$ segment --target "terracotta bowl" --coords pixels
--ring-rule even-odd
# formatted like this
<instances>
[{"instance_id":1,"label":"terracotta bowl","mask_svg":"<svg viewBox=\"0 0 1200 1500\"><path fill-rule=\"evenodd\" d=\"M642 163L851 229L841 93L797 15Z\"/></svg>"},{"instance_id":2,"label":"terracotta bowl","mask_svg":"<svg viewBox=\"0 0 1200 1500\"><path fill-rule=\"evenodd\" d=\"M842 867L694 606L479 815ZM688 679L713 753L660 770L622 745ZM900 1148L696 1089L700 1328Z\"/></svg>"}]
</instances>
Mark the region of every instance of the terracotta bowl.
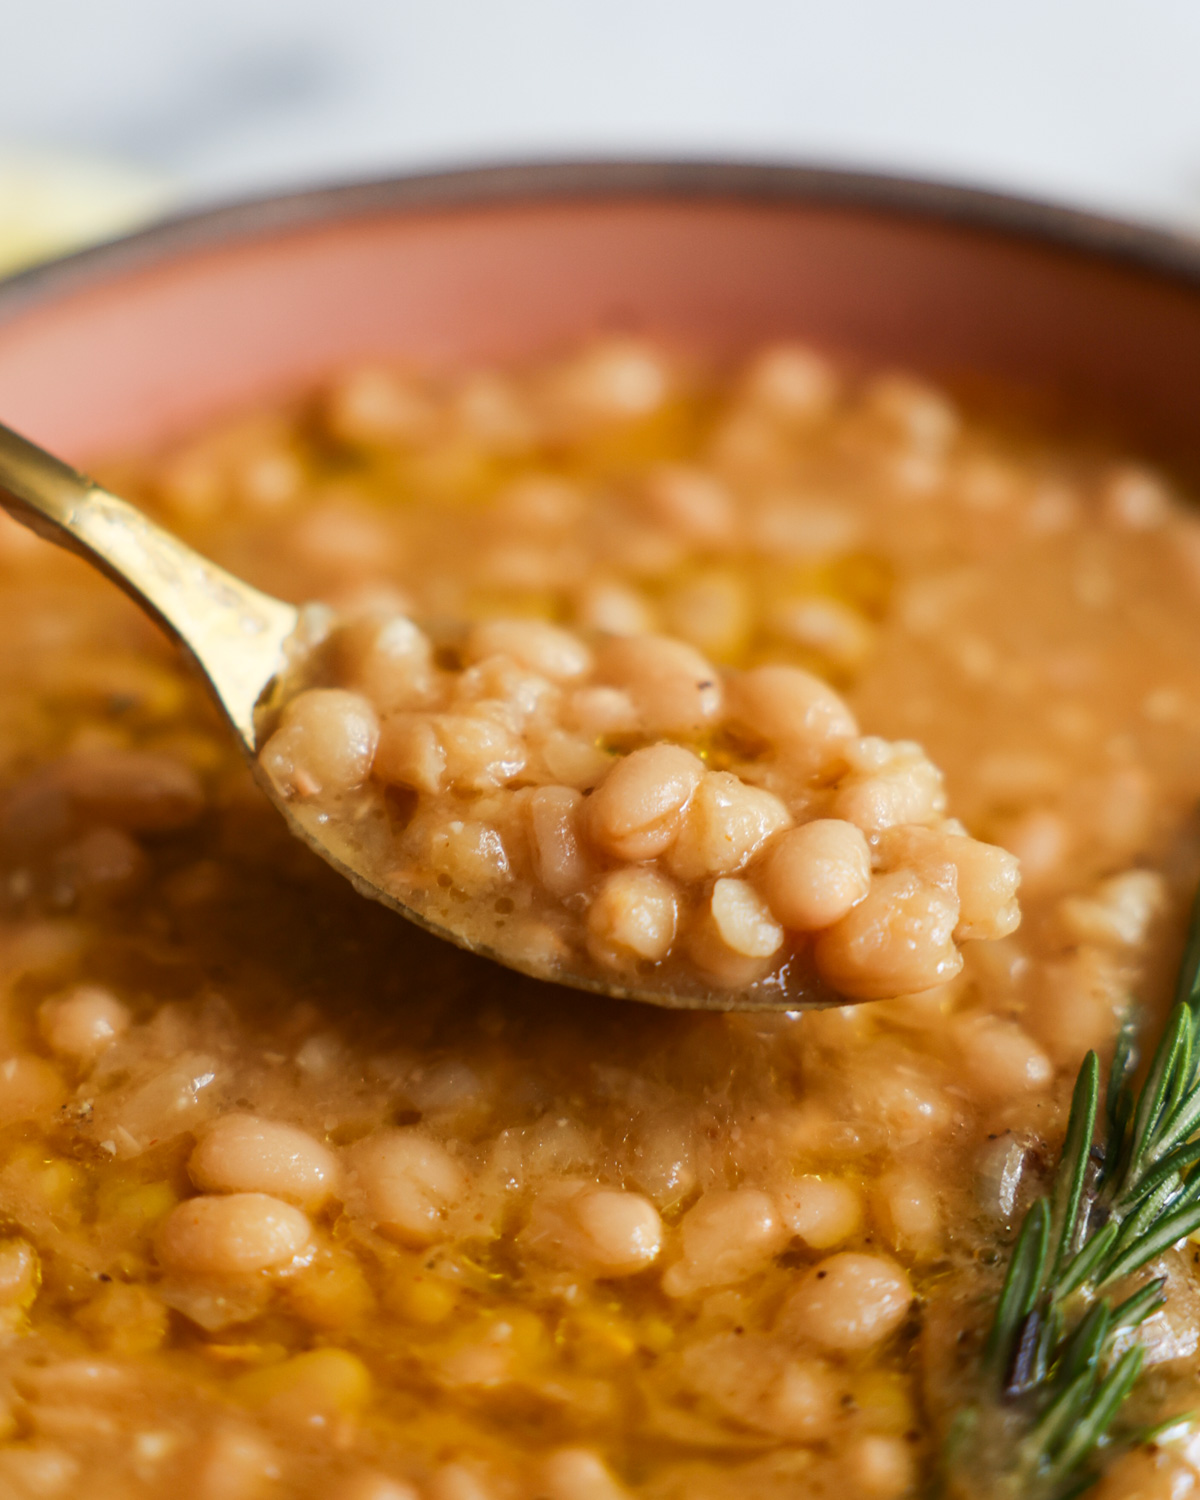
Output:
<instances>
[{"instance_id":1,"label":"terracotta bowl","mask_svg":"<svg viewBox=\"0 0 1200 1500\"><path fill-rule=\"evenodd\" d=\"M401 355L431 365L532 355L603 325L640 329L707 353L727 353L766 337L797 335L872 361L895 361L943 375L990 377L1084 409L1172 455L1200 458L1200 248L1182 239L1012 199L861 175L751 166L598 164L477 171L353 186L261 201L184 218L17 277L0 286L0 418L74 459L153 443L248 399L301 386L335 366L368 356Z\"/></svg>"}]
</instances>

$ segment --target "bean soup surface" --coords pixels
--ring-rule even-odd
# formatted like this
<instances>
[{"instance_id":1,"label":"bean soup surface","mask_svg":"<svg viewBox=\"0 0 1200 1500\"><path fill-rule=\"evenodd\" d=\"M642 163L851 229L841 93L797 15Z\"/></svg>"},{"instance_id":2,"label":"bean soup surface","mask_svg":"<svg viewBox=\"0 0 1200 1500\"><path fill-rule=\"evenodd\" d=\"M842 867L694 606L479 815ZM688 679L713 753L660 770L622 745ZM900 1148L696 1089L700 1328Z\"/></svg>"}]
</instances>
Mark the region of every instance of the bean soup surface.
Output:
<instances>
[{"instance_id":1,"label":"bean soup surface","mask_svg":"<svg viewBox=\"0 0 1200 1500\"><path fill-rule=\"evenodd\" d=\"M539 880L551 939L579 932L597 964L656 963L653 889L674 901L682 954L717 987L776 962L775 932L830 934L878 897L910 968L848 941L832 987L875 1003L773 1015L657 1011L525 979L437 941L366 902L286 833L200 689L150 624L80 563L0 521L0 1496L236 1500L894 1500L924 1491L986 1324L1015 1224L1054 1166L1076 1066L1134 1013L1150 1035L1162 1016L1200 857L1200 525L1169 478L1103 445L972 414L945 392L900 373L849 374L805 347L771 346L724 373L692 368L650 342L612 336L526 369L431 378L385 366L348 370L296 403L239 416L157 455L111 463L101 477L227 566L283 597L327 600L338 617L314 691L353 698L360 734L277 743L272 772L301 799L364 788L407 864L498 917L500 861ZM1147 1422L1196 1404L1200 1279L1190 1247L1163 1255L1169 1303L1145 1325ZM780 780L778 742L742 708L710 733L701 682L766 713L801 681L835 728L836 753ZM607 780L665 751L688 794L658 819L605 818ZM1200 1477L1186 1450L1116 1465L1102 1494L1189 1493ZM499 699L539 710L536 778L501 772L534 738L470 706ZM691 662L692 700L639 684L665 637ZM831 839L824 887L783 866L796 837ZM975 887L967 854L991 845L1020 860L1022 922L1014 928L1013 862L997 851ZM389 696L414 658L428 671L416 700ZM436 622L472 623L448 654Z\"/></svg>"}]
</instances>

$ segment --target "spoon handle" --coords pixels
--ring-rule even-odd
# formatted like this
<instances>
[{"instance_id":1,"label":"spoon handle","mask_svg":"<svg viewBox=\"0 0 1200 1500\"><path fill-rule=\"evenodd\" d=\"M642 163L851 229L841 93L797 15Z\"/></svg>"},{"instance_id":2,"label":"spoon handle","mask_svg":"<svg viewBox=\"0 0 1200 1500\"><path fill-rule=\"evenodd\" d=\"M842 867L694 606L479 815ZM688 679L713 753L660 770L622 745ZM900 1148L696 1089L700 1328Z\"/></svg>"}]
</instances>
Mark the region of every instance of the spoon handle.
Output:
<instances>
[{"instance_id":1,"label":"spoon handle","mask_svg":"<svg viewBox=\"0 0 1200 1500\"><path fill-rule=\"evenodd\" d=\"M257 590L199 555L138 510L0 423L0 507L42 537L83 557L117 584L195 658L242 739L254 746L253 708L281 664L283 644L297 627L297 609Z\"/></svg>"}]
</instances>

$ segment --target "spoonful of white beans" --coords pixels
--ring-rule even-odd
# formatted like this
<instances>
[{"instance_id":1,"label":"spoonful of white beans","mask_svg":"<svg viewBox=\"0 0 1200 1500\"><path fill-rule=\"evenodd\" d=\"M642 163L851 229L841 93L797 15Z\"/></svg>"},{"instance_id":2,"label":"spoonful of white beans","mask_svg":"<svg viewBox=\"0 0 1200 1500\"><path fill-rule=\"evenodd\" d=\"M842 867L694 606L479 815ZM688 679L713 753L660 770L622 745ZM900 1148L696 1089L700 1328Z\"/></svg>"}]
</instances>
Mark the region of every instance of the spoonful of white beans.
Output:
<instances>
[{"instance_id":1,"label":"spoonful of white beans","mask_svg":"<svg viewBox=\"0 0 1200 1500\"><path fill-rule=\"evenodd\" d=\"M784 664L721 673L685 642L659 636L587 638L539 620L509 618L426 630L403 615L374 613L341 619L319 604L299 608L264 594L194 552L142 513L9 429L0 426L0 506L45 538L81 555L119 585L191 655L250 759L260 783L297 835L365 894L443 938L542 980L669 1007L790 1010L913 994L946 983L962 968L961 942L1005 936L1018 924L1016 860L946 817L941 775L916 744L862 736L845 701L818 677Z\"/></svg>"}]
</instances>

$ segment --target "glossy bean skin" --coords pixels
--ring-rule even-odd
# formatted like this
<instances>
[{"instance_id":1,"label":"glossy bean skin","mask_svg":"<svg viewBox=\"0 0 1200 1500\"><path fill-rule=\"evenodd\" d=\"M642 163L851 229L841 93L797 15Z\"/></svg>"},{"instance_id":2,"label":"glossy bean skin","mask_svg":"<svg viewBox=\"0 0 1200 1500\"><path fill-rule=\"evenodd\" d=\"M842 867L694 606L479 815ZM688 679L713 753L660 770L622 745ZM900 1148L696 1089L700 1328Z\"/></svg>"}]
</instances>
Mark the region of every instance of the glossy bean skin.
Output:
<instances>
[{"instance_id":1,"label":"glossy bean skin","mask_svg":"<svg viewBox=\"0 0 1200 1500\"><path fill-rule=\"evenodd\" d=\"M626 860L643 860L664 852L676 837L685 808L701 783L704 765L687 749L663 744L636 751L618 762L588 803L588 832L601 850Z\"/></svg>"},{"instance_id":2,"label":"glossy bean skin","mask_svg":"<svg viewBox=\"0 0 1200 1500\"><path fill-rule=\"evenodd\" d=\"M204 1191L268 1193L309 1210L317 1209L339 1188L340 1168L334 1153L306 1132L286 1123L237 1114L222 1115L204 1134L189 1158L188 1171L194 1183Z\"/></svg>"},{"instance_id":3,"label":"glossy bean skin","mask_svg":"<svg viewBox=\"0 0 1200 1500\"><path fill-rule=\"evenodd\" d=\"M420 1245L434 1242L442 1236L446 1211L461 1197L466 1187L465 1174L448 1152L437 1142L411 1130L395 1129L370 1136L351 1151L349 1164L350 1186L363 1200L363 1213L384 1234L405 1243Z\"/></svg>"},{"instance_id":4,"label":"glossy bean skin","mask_svg":"<svg viewBox=\"0 0 1200 1500\"><path fill-rule=\"evenodd\" d=\"M296 696L285 707L279 727L263 747L261 762L283 795L304 797L348 791L361 785L371 770L379 735L378 716L369 702L361 696L341 689L311 689Z\"/></svg>"},{"instance_id":5,"label":"glossy bean skin","mask_svg":"<svg viewBox=\"0 0 1200 1500\"><path fill-rule=\"evenodd\" d=\"M786 1330L829 1351L852 1352L867 1349L892 1335L907 1315L914 1298L908 1276L898 1264L879 1256L854 1252L839 1252L809 1269L781 1312L781 1323Z\"/></svg>"},{"instance_id":6,"label":"glossy bean skin","mask_svg":"<svg viewBox=\"0 0 1200 1500\"><path fill-rule=\"evenodd\" d=\"M312 1236L309 1220L299 1209L263 1193L251 1192L186 1200L170 1212L157 1235L157 1254L168 1270L194 1276L236 1277L287 1267L308 1247Z\"/></svg>"}]
</instances>

